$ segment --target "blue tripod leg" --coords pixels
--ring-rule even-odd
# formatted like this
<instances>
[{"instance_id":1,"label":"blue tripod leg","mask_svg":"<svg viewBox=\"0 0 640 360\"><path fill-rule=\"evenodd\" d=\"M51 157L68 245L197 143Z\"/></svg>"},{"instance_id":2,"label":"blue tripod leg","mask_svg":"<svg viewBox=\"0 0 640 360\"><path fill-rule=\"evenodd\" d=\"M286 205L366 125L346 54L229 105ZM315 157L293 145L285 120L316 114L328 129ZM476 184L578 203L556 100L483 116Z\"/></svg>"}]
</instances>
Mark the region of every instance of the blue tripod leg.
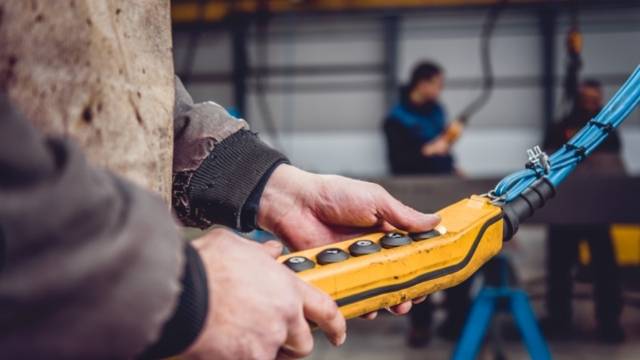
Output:
<instances>
[{"instance_id":1,"label":"blue tripod leg","mask_svg":"<svg viewBox=\"0 0 640 360\"><path fill-rule=\"evenodd\" d=\"M533 310L532 310L526 293L520 290L514 290L511 296L511 310L517 324L520 329L528 351L532 360L551 360L551 354L538 326Z\"/></svg>"},{"instance_id":2,"label":"blue tripod leg","mask_svg":"<svg viewBox=\"0 0 640 360\"><path fill-rule=\"evenodd\" d=\"M466 360L476 358L485 335L488 326L495 311L495 296L494 292L488 289L483 289L478 295L475 300L468 318L463 330L462 335L453 353L452 360Z\"/></svg>"}]
</instances>

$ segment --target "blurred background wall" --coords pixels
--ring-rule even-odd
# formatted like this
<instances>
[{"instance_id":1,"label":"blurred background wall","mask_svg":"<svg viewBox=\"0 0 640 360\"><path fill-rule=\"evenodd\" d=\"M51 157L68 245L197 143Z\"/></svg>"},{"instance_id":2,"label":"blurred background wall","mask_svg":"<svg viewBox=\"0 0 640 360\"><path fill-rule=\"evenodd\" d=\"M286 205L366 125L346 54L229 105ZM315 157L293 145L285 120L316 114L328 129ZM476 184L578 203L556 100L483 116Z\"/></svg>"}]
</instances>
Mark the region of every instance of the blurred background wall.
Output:
<instances>
[{"instance_id":1,"label":"blurred background wall","mask_svg":"<svg viewBox=\"0 0 640 360\"><path fill-rule=\"evenodd\" d=\"M395 94L396 86L405 82L414 63L422 59L433 59L446 69L447 85L443 99L451 119L480 92L482 81L479 53L480 32L487 10L481 6L451 10L420 9L414 11L341 14L282 14L270 19L266 34L258 35L255 24L245 26L248 73L246 85L246 110L243 116L253 128L285 152L295 164L309 170L358 176L377 176L387 173L385 150L380 124ZM471 121L471 125L454 149L462 172L472 176L499 176L522 166L526 149L541 142L545 119L560 117L561 84L566 58L564 44L571 13L566 9L553 10L532 7L509 9L500 18L491 45L496 87L487 105ZM602 79L609 97L640 60L640 7L627 2L622 6L584 7L578 12L584 39L584 61L583 76ZM228 108L234 108L233 61L234 32L225 26L176 26L174 33L175 65L196 100L213 100ZM625 161L631 174L640 172L640 148L640 114L636 113L622 128ZM265 108L258 105L264 99L271 116L265 116ZM264 95L258 96L256 85L263 85ZM547 95L553 99L551 106L544 103Z\"/></svg>"}]
</instances>

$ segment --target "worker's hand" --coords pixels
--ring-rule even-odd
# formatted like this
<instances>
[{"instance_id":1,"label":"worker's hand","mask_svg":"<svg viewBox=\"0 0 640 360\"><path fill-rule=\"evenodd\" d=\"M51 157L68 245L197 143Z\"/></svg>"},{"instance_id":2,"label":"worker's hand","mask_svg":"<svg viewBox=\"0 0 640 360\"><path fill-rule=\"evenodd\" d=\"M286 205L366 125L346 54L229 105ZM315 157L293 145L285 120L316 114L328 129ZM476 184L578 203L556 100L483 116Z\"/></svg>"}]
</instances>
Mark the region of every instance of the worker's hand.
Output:
<instances>
[{"instance_id":1,"label":"worker's hand","mask_svg":"<svg viewBox=\"0 0 640 360\"><path fill-rule=\"evenodd\" d=\"M422 155L426 157L435 156L444 156L448 154L450 150L451 144L446 137L440 136L422 146L421 151Z\"/></svg>"},{"instance_id":2,"label":"worker's hand","mask_svg":"<svg viewBox=\"0 0 640 360\"><path fill-rule=\"evenodd\" d=\"M205 327L196 341L184 355L189 358L226 359L288 359L308 356L313 348L313 340L307 320L312 321L322 329L334 345L342 345L346 336L346 324L335 303L329 296L299 279L295 274L274 259L282 252L282 245L274 241L261 245L244 239L227 230L215 229L193 243L205 264L210 292L209 309Z\"/></svg>"},{"instance_id":3,"label":"worker's hand","mask_svg":"<svg viewBox=\"0 0 640 360\"><path fill-rule=\"evenodd\" d=\"M260 202L258 217L258 223L262 228L275 234L286 242L292 249L301 250L324 245L348 239L360 234L377 231L389 231L397 228L407 231L426 231L436 226L440 222L439 216L421 213L406 206L394 198L379 185L332 175L318 175L309 173L288 165L280 165L274 172L267 184ZM391 309L394 313L403 314L411 309L411 301L399 305Z\"/></svg>"},{"instance_id":4,"label":"worker's hand","mask_svg":"<svg viewBox=\"0 0 640 360\"><path fill-rule=\"evenodd\" d=\"M309 173L289 165L280 165L273 173L266 186L261 199L258 215L258 223L260 227L275 234L296 251L320 246L352 238L357 235L377 231L390 231L394 229L409 231L424 231L432 229L439 223L440 219L437 215L421 213L403 204L394 198L379 185L334 175L320 175Z\"/></svg>"}]
</instances>

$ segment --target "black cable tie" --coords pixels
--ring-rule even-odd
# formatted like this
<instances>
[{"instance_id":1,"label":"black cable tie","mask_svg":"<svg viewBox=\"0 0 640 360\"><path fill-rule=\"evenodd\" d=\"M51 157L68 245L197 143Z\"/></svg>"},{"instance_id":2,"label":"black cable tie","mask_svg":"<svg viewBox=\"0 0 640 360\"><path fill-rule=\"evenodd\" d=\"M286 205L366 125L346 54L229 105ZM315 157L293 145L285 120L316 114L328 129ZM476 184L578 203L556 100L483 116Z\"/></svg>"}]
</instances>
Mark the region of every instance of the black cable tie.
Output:
<instances>
[{"instance_id":1,"label":"black cable tie","mask_svg":"<svg viewBox=\"0 0 640 360\"><path fill-rule=\"evenodd\" d=\"M534 171L537 178L539 178L545 175L544 169L543 169L538 165L531 161L529 161L525 164L525 168L528 169L529 169Z\"/></svg>"},{"instance_id":2,"label":"black cable tie","mask_svg":"<svg viewBox=\"0 0 640 360\"><path fill-rule=\"evenodd\" d=\"M607 123L603 123L592 119L592 120L589 121L589 124L591 124L601 129L604 133L608 134L613 131L614 128L612 124Z\"/></svg>"},{"instance_id":3,"label":"black cable tie","mask_svg":"<svg viewBox=\"0 0 640 360\"><path fill-rule=\"evenodd\" d=\"M582 146L577 146L573 144L568 143L564 145L567 149L575 151L575 154L579 157L578 162L582 162L586 157L586 148Z\"/></svg>"}]
</instances>

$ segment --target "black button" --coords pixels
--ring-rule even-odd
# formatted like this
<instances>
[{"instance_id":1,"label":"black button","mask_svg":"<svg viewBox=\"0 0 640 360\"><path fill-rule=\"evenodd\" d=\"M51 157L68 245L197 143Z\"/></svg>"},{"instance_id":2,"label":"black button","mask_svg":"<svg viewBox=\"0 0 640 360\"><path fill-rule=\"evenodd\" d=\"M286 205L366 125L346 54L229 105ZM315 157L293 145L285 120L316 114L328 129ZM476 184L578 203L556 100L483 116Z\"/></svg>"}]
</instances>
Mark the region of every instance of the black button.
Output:
<instances>
[{"instance_id":1,"label":"black button","mask_svg":"<svg viewBox=\"0 0 640 360\"><path fill-rule=\"evenodd\" d=\"M412 233L409 234L414 241L420 241L429 239L440 236L441 234L439 231L434 229L429 231Z\"/></svg>"},{"instance_id":2,"label":"black button","mask_svg":"<svg viewBox=\"0 0 640 360\"><path fill-rule=\"evenodd\" d=\"M395 232L391 232L393 233L388 233L384 235L381 239L380 244L385 248L390 248L397 247L410 244L411 242L411 238L403 234Z\"/></svg>"},{"instance_id":3,"label":"black button","mask_svg":"<svg viewBox=\"0 0 640 360\"><path fill-rule=\"evenodd\" d=\"M287 259L284 263L285 265L295 272L299 272L310 269L314 268L315 266L314 262L309 259L305 257L299 256L294 256Z\"/></svg>"},{"instance_id":4,"label":"black button","mask_svg":"<svg viewBox=\"0 0 640 360\"><path fill-rule=\"evenodd\" d=\"M324 250L317 255L316 259L319 264L323 265L340 262L345 260L349 258L349 254L342 250L338 248L330 248Z\"/></svg>"},{"instance_id":5,"label":"black button","mask_svg":"<svg viewBox=\"0 0 640 360\"><path fill-rule=\"evenodd\" d=\"M350 245L349 250L352 256L360 256L378 252L381 250L380 246L374 242L370 240L359 240Z\"/></svg>"}]
</instances>

